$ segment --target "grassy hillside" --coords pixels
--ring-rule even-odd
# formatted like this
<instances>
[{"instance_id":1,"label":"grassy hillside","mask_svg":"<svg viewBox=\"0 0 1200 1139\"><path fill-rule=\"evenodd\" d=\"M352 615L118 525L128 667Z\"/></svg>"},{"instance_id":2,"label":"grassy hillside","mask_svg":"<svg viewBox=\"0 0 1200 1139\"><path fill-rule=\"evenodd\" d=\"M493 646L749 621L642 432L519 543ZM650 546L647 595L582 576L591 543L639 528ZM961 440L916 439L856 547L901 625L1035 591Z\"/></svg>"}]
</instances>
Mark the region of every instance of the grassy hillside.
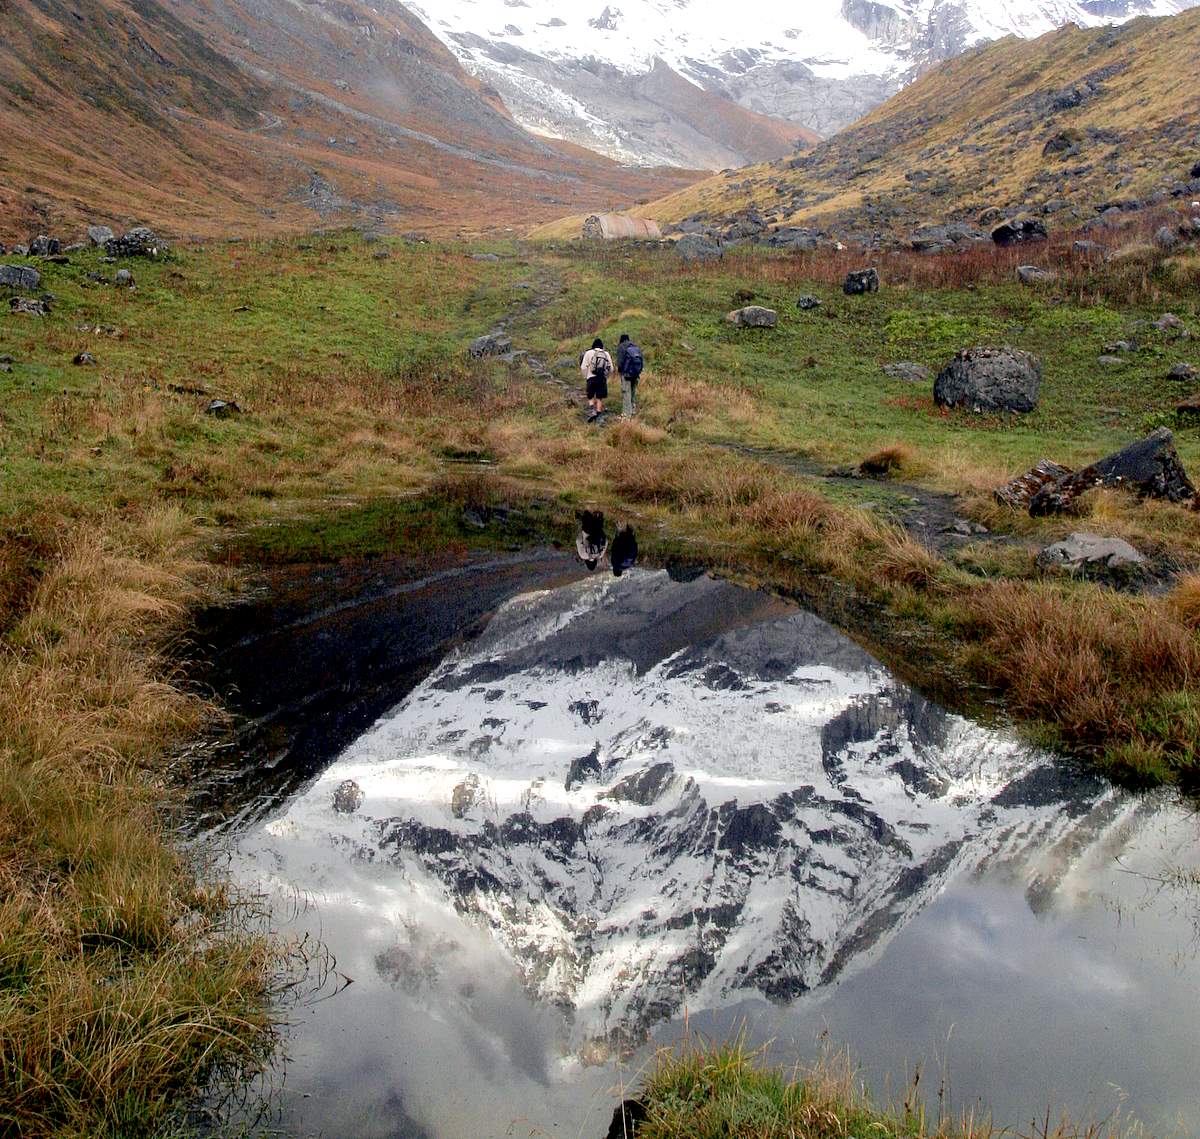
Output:
<instances>
[{"instance_id":1,"label":"grassy hillside","mask_svg":"<svg viewBox=\"0 0 1200 1139\"><path fill-rule=\"evenodd\" d=\"M74 238L88 222L150 223L172 235L221 235L303 230L321 223L354 220L395 229L445 233L492 230L579 209L609 208L680 187L695 179L679 172L629 171L593 154L540 141L518 128L500 105L401 4L378 10L358 1L242 3L237 0L104 0L80 6L57 0L7 0L0 60L0 242L25 242L39 231Z\"/></svg>"},{"instance_id":2,"label":"grassy hillside","mask_svg":"<svg viewBox=\"0 0 1200 1139\"><path fill-rule=\"evenodd\" d=\"M1197 341L1149 325L1167 307L1200 331L1200 276L1189 254L1093 267L1064 259L1058 281L1034 290L1012 283L1012 252L884 260L885 291L859 299L839 293L848 260L736 250L719 266L686 267L668 250L492 246L423 245L337 234L181 248L165 261L134 264L136 290L93 280L112 271L92 250L43 268L57 305L42 319L0 309L0 341L12 367L0 377L0 947L0 1136L146 1136L201 1079L256 1063L272 1045L270 1000L280 961L221 888L173 849L166 805L183 743L220 711L196 696L168 649L193 605L219 585L212 560L337 558L466 544L463 506L507 503L526 520L520 540L563 541L586 503L633 521L647 555L679 555L803 601L844 627L925 692L960 710L1000 715L1132 782L1195 781L1200 770L1200 515L1111 493L1090 494L1075 517L1037 520L996 508L988 489L1043 455L1078 465L1171 420L1185 464L1200 472L1200 430L1172 413L1185 388L1165 374ZM928 390L882 373L896 359L939 366L960 346L1004 342L1040 354L1046 372L1040 408L1020 420L937 409ZM626 330L642 343L647 359L639 420L591 428L542 364L575 389L580 347ZM1039 570L1036 549L1076 528L1129 538L1154 560L1158 589L1128 592ZM922 543L901 524L926 510L983 522L995 535ZM465 345L506 317L513 342L540 362L470 359ZM749 296L780 311L776 330L735 330L724 314ZM829 470L885 454L891 479L839 478ZM1099 368L1096 357L1116 337L1133 342L1120 369ZM236 400L241 411L223 419L205 412L212 397ZM496 522L481 540L506 544L516 537ZM821 309L797 311L797 293L816 293Z\"/></svg>"},{"instance_id":3,"label":"grassy hillside","mask_svg":"<svg viewBox=\"0 0 1200 1139\"><path fill-rule=\"evenodd\" d=\"M753 205L778 224L818 224L844 234L901 233L923 223L964 220L1028 210L1061 218L1092 216L1098 203L1144 197L1187 176L1200 157L1200 80L1194 65L1200 54L1200 9L1157 20L1142 18L1118 28L1083 30L1070 26L1031 42L1009 37L938 66L860 122L802 156L720 175L654 203L645 214L672 223L695 214L725 218Z\"/></svg>"}]
</instances>

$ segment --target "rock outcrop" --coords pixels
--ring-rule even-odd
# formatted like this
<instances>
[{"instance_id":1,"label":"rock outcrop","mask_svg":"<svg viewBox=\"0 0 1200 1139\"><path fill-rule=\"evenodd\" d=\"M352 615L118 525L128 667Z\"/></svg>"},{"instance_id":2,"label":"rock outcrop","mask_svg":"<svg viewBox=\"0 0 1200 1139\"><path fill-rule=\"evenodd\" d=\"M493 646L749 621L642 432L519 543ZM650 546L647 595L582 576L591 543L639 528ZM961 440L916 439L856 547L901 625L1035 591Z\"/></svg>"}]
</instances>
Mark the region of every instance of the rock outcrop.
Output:
<instances>
[{"instance_id":1,"label":"rock outcrop","mask_svg":"<svg viewBox=\"0 0 1200 1139\"><path fill-rule=\"evenodd\" d=\"M1006 347L974 347L958 353L937 376L934 387L935 402L940 406L965 407L980 411L1001 411L1028 412L1037 407L1043 368L1039 359L1027 352Z\"/></svg>"}]
</instances>

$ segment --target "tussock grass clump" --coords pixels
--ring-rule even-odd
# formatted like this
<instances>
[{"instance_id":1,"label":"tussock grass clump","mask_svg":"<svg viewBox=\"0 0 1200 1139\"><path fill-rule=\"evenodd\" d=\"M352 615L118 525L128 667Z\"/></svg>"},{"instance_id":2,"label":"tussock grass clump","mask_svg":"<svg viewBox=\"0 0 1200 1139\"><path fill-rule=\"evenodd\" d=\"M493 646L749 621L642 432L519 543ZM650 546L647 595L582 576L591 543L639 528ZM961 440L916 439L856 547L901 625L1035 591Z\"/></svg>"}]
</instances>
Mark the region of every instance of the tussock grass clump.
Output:
<instances>
[{"instance_id":1,"label":"tussock grass clump","mask_svg":"<svg viewBox=\"0 0 1200 1139\"><path fill-rule=\"evenodd\" d=\"M1200 769L1200 743L1196 714L1200 701L1195 685L1200 675L1200 639L1174 615L1173 605L1156 599L1128 597L1097 587L999 581L981 585L957 601L962 633L976 641L967 658L980 673L1006 693L1009 707L1019 716L1048 724L1061 741L1105 758L1110 765L1123 764L1131 775L1162 780L1172 772L1193 780Z\"/></svg>"},{"instance_id":2,"label":"tussock grass clump","mask_svg":"<svg viewBox=\"0 0 1200 1139\"><path fill-rule=\"evenodd\" d=\"M844 1056L829 1057L814 1066L787 1071L766 1065L763 1051L751 1051L741 1041L708 1048L686 1043L676 1051L662 1051L637 1096L646 1116L635 1126L638 1139L842 1139L868 1135L882 1139L998 1139L1002 1134L1017 1139L1114 1139L1128 1133L1117 1125L1075 1125L1064 1119L1056 1124L1047 1119L1029 1133L998 1128L971 1113L954 1118L933 1118L912 1090L904 1103L892 1110L877 1106L866 1093L850 1061Z\"/></svg>"},{"instance_id":3,"label":"tussock grass clump","mask_svg":"<svg viewBox=\"0 0 1200 1139\"><path fill-rule=\"evenodd\" d=\"M667 438L667 432L660 428L635 420L621 421L609 430L607 438L608 445L622 451L637 448L652 447L661 443Z\"/></svg>"},{"instance_id":4,"label":"tussock grass clump","mask_svg":"<svg viewBox=\"0 0 1200 1139\"><path fill-rule=\"evenodd\" d=\"M1194 631L1200 631L1200 574L1189 574L1180 578L1168 596L1167 603L1174 616L1186 627Z\"/></svg>"},{"instance_id":5,"label":"tussock grass clump","mask_svg":"<svg viewBox=\"0 0 1200 1139\"><path fill-rule=\"evenodd\" d=\"M870 477L889 478L899 476L910 476L916 472L918 465L913 447L903 443L895 443L882 448L863 459L860 465L861 472Z\"/></svg>"},{"instance_id":6,"label":"tussock grass clump","mask_svg":"<svg viewBox=\"0 0 1200 1139\"><path fill-rule=\"evenodd\" d=\"M200 567L184 553L196 531L179 510L163 506L132 523L75 524L59 534L60 548L46 563L0 651L0 1090L0 1135L140 1133L169 1110L179 1090L223 1065L251 1062L264 1052L273 1034L265 1000L272 955L265 941L240 926L241 907L219 886L206 886L168 840L160 815L162 759L213 712L179 685L160 645L199 588Z\"/></svg>"}]
</instances>

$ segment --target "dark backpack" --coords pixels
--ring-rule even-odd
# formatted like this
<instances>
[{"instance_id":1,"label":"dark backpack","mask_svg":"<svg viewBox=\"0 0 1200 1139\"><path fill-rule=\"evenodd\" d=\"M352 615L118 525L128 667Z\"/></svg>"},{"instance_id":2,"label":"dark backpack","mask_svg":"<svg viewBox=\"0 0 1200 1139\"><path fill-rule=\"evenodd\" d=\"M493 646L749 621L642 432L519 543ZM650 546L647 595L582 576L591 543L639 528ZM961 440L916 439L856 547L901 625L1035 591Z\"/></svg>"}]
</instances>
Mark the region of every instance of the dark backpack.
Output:
<instances>
[{"instance_id":1,"label":"dark backpack","mask_svg":"<svg viewBox=\"0 0 1200 1139\"><path fill-rule=\"evenodd\" d=\"M625 378L634 380L640 377L644 367L644 359L640 349L637 345L630 343L626 348L624 353L622 374Z\"/></svg>"}]
</instances>

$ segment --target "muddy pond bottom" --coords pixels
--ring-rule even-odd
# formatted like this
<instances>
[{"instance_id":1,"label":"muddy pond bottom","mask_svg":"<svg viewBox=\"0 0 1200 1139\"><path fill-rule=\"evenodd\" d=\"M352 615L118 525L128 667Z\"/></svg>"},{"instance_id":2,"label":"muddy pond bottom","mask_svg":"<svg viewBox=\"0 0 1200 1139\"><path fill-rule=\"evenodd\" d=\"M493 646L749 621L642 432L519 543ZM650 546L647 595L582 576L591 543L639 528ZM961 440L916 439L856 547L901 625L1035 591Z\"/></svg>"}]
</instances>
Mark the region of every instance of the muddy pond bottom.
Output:
<instances>
[{"instance_id":1,"label":"muddy pond bottom","mask_svg":"<svg viewBox=\"0 0 1200 1139\"><path fill-rule=\"evenodd\" d=\"M935 1104L940 1087L956 1110L984 1104L999 1123L1026 1128L1049 1107L1099 1119L1119 1110L1159 1134L1199 1135L1195 1059L1200 1038L1199 888L1200 830L1191 807L1168 796L1139 797L927 701L821 619L769 597L705 577L680 582L660 571L634 570L618 579L603 574L514 596L324 769L264 816L248 813L233 855L235 877L272 897L281 931L322 940L343 986L291 1011L284 1076L270 1084L271 1133L365 1139L604 1135L613 1109L654 1049L689 1032L717 1040L741 1033L783 1064L812 1061L826 1043L850 1049L879 1096L900 1095L917 1066Z\"/></svg>"}]
</instances>

